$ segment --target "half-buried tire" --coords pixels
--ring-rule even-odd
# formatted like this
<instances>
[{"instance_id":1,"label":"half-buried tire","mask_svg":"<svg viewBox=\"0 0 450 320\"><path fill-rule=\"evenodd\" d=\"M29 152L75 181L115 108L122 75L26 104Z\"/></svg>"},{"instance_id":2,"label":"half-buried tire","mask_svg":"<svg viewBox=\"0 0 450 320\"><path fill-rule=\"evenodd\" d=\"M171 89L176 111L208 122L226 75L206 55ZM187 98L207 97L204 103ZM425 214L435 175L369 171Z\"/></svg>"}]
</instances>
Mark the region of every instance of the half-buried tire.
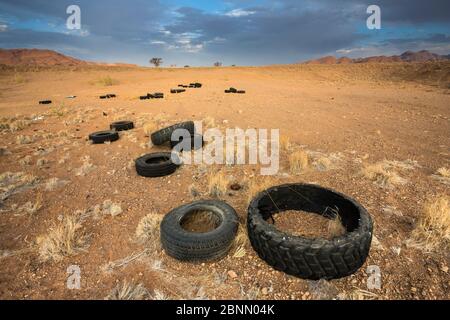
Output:
<instances>
[{"instance_id":1,"label":"half-buried tire","mask_svg":"<svg viewBox=\"0 0 450 320\"><path fill-rule=\"evenodd\" d=\"M176 208L166 215L162 221L160 230L162 247L169 256L182 261L190 261L194 262L201 261L216 260L224 257L230 249L238 229L238 217L234 209L223 201L199 201ZM199 212L208 213L207 218L213 226L213 230L205 232L194 232L186 230L183 226L185 220L190 218L191 215Z\"/></svg>"},{"instance_id":2,"label":"half-buried tire","mask_svg":"<svg viewBox=\"0 0 450 320\"><path fill-rule=\"evenodd\" d=\"M152 143L155 145L161 145L165 143L170 142L173 132L178 129L187 129L192 136L195 132L195 126L194 122L190 121L186 122L180 123L158 131L152 134L151 137Z\"/></svg>"},{"instance_id":3,"label":"half-buried tire","mask_svg":"<svg viewBox=\"0 0 450 320\"><path fill-rule=\"evenodd\" d=\"M371 218L365 209L354 200L342 194L315 185L297 184L291 184L271 188L259 194L250 204L248 211L247 229L251 244L260 257L276 269L301 278L313 280L324 279L335 279L348 276L356 272L364 263L368 255L372 239L373 225ZM340 216L342 223L346 230L345 234L330 240L320 239L310 239L298 236L294 236L277 230L275 226L267 222L274 214L290 210L299 210L319 214L329 219L336 218L336 213Z\"/></svg>"},{"instance_id":4,"label":"half-buried tire","mask_svg":"<svg viewBox=\"0 0 450 320\"><path fill-rule=\"evenodd\" d=\"M99 131L101 132L96 132L89 135L89 139L90 141L91 139L94 144L102 144L106 142L113 142L118 140L119 136L118 132L114 131Z\"/></svg>"},{"instance_id":5,"label":"half-buried tire","mask_svg":"<svg viewBox=\"0 0 450 320\"><path fill-rule=\"evenodd\" d=\"M176 171L179 166L179 164L174 163L171 158L172 153L164 152L162 153L154 153L143 156L135 160L135 165L136 171L140 176L147 177L160 177L167 176L172 174Z\"/></svg>"},{"instance_id":6,"label":"half-buried tire","mask_svg":"<svg viewBox=\"0 0 450 320\"><path fill-rule=\"evenodd\" d=\"M110 124L110 129L112 130L121 131L125 131L130 130L134 128L134 123L131 121L120 121Z\"/></svg>"}]
</instances>

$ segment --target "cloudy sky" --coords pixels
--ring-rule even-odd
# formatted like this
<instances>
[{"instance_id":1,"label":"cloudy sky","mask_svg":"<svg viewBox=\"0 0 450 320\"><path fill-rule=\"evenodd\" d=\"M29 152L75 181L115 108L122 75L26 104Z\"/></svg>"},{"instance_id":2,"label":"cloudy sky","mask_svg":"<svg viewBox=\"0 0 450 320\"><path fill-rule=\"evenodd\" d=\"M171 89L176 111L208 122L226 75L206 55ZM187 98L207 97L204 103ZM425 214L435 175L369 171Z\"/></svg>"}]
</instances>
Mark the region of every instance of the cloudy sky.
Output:
<instances>
[{"instance_id":1,"label":"cloudy sky","mask_svg":"<svg viewBox=\"0 0 450 320\"><path fill-rule=\"evenodd\" d=\"M427 49L440 54L450 54L450 0L444 0L264 0L54 0L0 0L0 48L46 48L86 60L110 62L124 62L146 65L151 57L162 57L165 65L212 65L216 60L228 65L259 65L296 62L327 55L362 57L381 54L398 54L408 50L418 50ZM373 4L381 6L382 30L367 30L367 7ZM81 10L81 30L68 30L66 26L67 15L66 10L69 5L78 5Z\"/></svg>"}]
</instances>

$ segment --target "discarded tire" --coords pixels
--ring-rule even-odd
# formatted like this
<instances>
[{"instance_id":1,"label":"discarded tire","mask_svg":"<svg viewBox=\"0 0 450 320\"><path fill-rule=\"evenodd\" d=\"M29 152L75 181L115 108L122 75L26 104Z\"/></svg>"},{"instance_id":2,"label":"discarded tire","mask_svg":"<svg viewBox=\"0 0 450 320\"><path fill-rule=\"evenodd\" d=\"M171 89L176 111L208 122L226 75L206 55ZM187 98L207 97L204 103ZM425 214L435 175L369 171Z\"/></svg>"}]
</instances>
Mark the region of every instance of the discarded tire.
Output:
<instances>
[{"instance_id":1,"label":"discarded tire","mask_svg":"<svg viewBox=\"0 0 450 320\"><path fill-rule=\"evenodd\" d=\"M50 100L42 100L44 101L39 101L39 104L50 104L53 102Z\"/></svg>"},{"instance_id":2,"label":"discarded tire","mask_svg":"<svg viewBox=\"0 0 450 320\"><path fill-rule=\"evenodd\" d=\"M107 94L106 97L109 98L116 98L116 94Z\"/></svg>"},{"instance_id":3,"label":"discarded tire","mask_svg":"<svg viewBox=\"0 0 450 320\"><path fill-rule=\"evenodd\" d=\"M130 130L134 128L134 123L131 121L119 121L111 124L110 127L111 130L122 131Z\"/></svg>"},{"instance_id":4,"label":"discarded tire","mask_svg":"<svg viewBox=\"0 0 450 320\"><path fill-rule=\"evenodd\" d=\"M151 96L149 95L145 96L140 96L139 99L142 100L146 100L152 98L153 98L153 96L149 97Z\"/></svg>"},{"instance_id":5,"label":"discarded tire","mask_svg":"<svg viewBox=\"0 0 450 320\"><path fill-rule=\"evenodd\" d=\"M96 132L89 135L89 139L93 141L94 144L101 144L109 141L110 142L116 141L119 139L119 135L118 132L114 131L99 131L101 132Z\"/></svg>"},{"instance_id":6,"label":"discarded tire","mask_svg":"<svg viewBox=\"0 0 450 320\"><path fill-rule=\"evenodd\" d=\"M185 122L178 124L172 126L158 131L152 134L151 137L152 143L155 145L161 145L163 144L171 141L171 137L174 131L178 129L187 129L192 136L195 132L195 127L194 122L190 121L186 122Z\"/></svg>"},{"instance_id":7,"label":"discarded tire","mask_svg":"<svg viewBox=\"0 0 450 320\"><path fill-rule=\"evenodd\" d=\"M179 207L173 210L165 216L161 223L160 233L162 246L166 253L170 256L182 261L200 261L220 259L226 255L230 249L238 229L238 217L234 209L223 201L199 201ZM215 227L212 231L208 231L204 233L198 233L185 230L182 226L184 220L191 214L200 211L211 212L210 218Z\"/></svg>"},{"instance_id":8,"label":"discarded tire","mask_svg":"<svg viewBox=\"0 0 450 320\"><path fill-rule=\"evenodd\" d=\"M247 92L244 90L237 90L236 93L239 94L244 94Z\"/></svg>"},{"instance_id":9,"label":"discarded tire","mask_svg":"<svg viewBox=\"0 0 450 320\"><path fill-rule=\"evenodd\" d=\"M188 151L197 150L201 149L204 145L204 143L203 136L199 134L194 134L190 136L190 149L186 150L187 149L183 149L183 151ZM179 144L183 142L183 138L182 137L177 141L170 141L171 148L173 148L177 146Z\"/></svg>"},{"instance_id":10,"label":"discarded tire","mask_svg":"<svg viewBox=\"0 0 450 320\"><path fill-rule=\"evenodd\" d=\"M109 98L105 95L103 96L98 97L101 99L105 99Z\"/></svg>"},{"instance_id":11,"label":"discarded tire","mask_svg":"<svg viewBox=\"0 0 450 320\"><path fill-rule=\"evenodd\" d=\"M299 184L277 186L261 193L251 202L248 211L247 229L251 244L260 257L276 269L301 278L313 280L342 278L355 273L364 263L368 255L372 239L373 225L371 218L365 209L353 199L339 193L313 185ZM301 210L322 215L331 219L338 213L347 232L342 236L330 240L320 239L309 239L297 236L293 236L278 230L266 221L275 213L288 210Z\"/></svg>"},{"instance_id":12,"label":"discarded tire","mask_svg":"<svg viewBox=\"0 0 450 320\"><path fill-rule=\"evenodd\" d=\"M135 165L138 175L145 177L161 177L169 175L175 172L179 165L174 163L171 158L172 154L165 152L163 153L154 153L143 156L135 160Z\"/></svg>"}]
</instances>

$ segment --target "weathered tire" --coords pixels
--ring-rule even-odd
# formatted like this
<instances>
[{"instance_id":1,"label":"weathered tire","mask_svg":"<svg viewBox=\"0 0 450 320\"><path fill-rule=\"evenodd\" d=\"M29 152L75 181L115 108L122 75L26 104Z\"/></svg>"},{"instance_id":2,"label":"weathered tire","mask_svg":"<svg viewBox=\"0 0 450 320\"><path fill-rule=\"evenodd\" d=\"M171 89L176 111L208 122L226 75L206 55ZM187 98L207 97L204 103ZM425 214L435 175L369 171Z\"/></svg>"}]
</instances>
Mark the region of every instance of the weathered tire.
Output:
<instances>
[{"instance_id":1,"label":"weathered tire","mask_svg":"<svg viewBox=\"0 0 450 320\"><path fill-rule=\"evenodd\" d=\"M148 96L140 96L139 99L141 100L145 100L150 99L150 95L146 95Z\"/></svg>"},{"instance_id":2,"label":"weathered tire","mask_svg":"<svg viewBox=\"0 0 450 320\"><path fill-rule=\"evenodd\" d=\"M116 98L116 94L107 94L106 97L109 98Z\"/></svg>"},{"instance_id":3,"label":"weathered tire","mask_svg":"<svg viewBox=\"0 0 450 320\"><path fill-rule=\"evenodd\" d=\"M160 177L167 176L174 173L177 169L180 166L172 162L171 157L171 153L163 152L165 153L154 153L143 156L135 160L135 165L136 171L140 176L147 177Z\"/></svg>"},{"instance_id":4,"label":"weathered tire","mask_svg":"<svg viewBox=\"0 0 450 320\"><path fill-rule=\"evenodd\" d=\"M107 96L105 95L103 96L98 97L101 99L107 99Z\"/></svg>"},{"instance_id":5,"label":"weathered tire","mask_svg":"<svg viewBox=\"0 0 450 320\"><path fill-rule=\"evenodd\" d=\"M225 256L230 249L238 229L238 217L234 209L224 202L210 200L208 201L199 201L179 207L173 210L165 216L161 223L160 230L161 243L163 248L168 255L182 261L202 261L219 259ZM195 211L211 211L218 220L218 227L210 232L202 233L198 233L190 232L182 228L181 224L185 216Z\"/></svg>"},{"instance_id":6,"label":"weathered tire","mask_svg":"<svg viewBox=\"0 0 450 320\"><path fill-rule=\"evenodd\" d=\"M190 143L191 141L190 147L192 148L189 150L182 150L184 151L188 151L197 150L201 149L204 145L204 140L202 135L198 134L194 134L190 137L191 139ZM171 148L173 148L183 141L183 139L181 138L177 141L172 141L171 139L170 144Z\"/></svg>"},{"instance_id":7,"label":"weathered tire","mask_svg":"<svg viewBox=\"0 0 450 320\"><path fill-rule=\"evenodd\" d=\"M194 122L190 121L186 122L180 123L158 131L152 134L151 137L152 143L155 145L161 145L163 144L171 141L171 137L173 132L178 129L185 129L189 131L191 135L195 133L195 126Z\"/></svg>"},{"instance_id":8,"label":"weathered tire","mask_svg":"<svg viewBox=\"0 0 450 320\"><path fill-rule=\"evenodd\" d=\"M94 144L102 144L108 141L111 142L117 141L119 139L119 135L118 132L114 131L99 131L101 132L96 132L89 135L89 139L93 141Z\"/></svg>"},{"instance_id":9,"label":"weathered tire","mask_svg":"<svg viewBox=\"0 0 450 320\"><path fill-rule=\"evenodd\" d=\"M342 278L353 274L364 264L369 252L372 238L373 226L371 218L365 209L354 200L342 194L313 185L298 184L273 187L259 194L250 204L248 211L247 229L251 244L260 257L276 269L301 278L313 280ZM331 240L319 239L309 239L297 236L293 236L278 230L266 221L275 213L288 210L300 210L320 214L328 218L334 218L332 208L338 211L343 224L347 231L344 235Z\"/></svg>"},{"instance_id":10,"label":"weathered tire","mask_svg":"<svg viewBox=\"0 0 450 320\"><path fill-rule=\"evenodd\" d=\"M44 101L39 101L39 104L50 104L53 102L50 100L42 100Z\"/></svg>"},{"instance_id":11,"label":"weathered tire","mask_svg":"<svg viewBox=\"0 0 450 320\"><path fill-rule=\"evenodd\" d=\"M244 94L247 92L244 90L237 90L236 93L239 94Z\"/></svg>"},{"instance_id":12,"label":"weathered tire","mask_svg":"<svg viewBox=\"0 0 450 320\"><path fill-rule=\"evenodd\" d=\"M119 121L111 124L110 123L110 128L111 130L122 131L130 130L134 128L134 123L131 121Z\"/></svg>"}]
</instances>

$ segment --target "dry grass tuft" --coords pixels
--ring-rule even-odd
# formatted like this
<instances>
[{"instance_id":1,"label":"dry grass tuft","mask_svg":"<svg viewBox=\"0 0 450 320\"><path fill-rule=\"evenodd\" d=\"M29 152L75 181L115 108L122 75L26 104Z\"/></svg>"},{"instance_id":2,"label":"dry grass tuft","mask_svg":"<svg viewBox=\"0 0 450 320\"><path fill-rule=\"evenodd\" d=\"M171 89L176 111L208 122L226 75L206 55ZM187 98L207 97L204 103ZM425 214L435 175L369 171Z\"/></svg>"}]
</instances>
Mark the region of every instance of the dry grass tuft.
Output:
<instances>
[{"instance_id":1,"label":"dry grass tuft","mask_svg":"<svg viewBox=\"0 0 450 320\"><path fill-rule=\"evenodd\" d=\"M328 235L330 239L339 237L345 234L346 230L342 223L341 216L338 214L335 215L337 216L333 219L329 220L328 225Z\"/></svg>"},{"instance_id":2,"label":"dry grass tuft","mask_svg":"<svg viewBox=\"0 0 450 320\"><path fill-rule=\"evenodd\" d=\"M297 175L309 167L309 158L308 154L304 151L303 150L299 150L294 152L289 156L289 167L291 174Z\"/></svg>"},{"instance_id":3,"label":"dry grass tuft","mask_svg":"<svg viewBox=\"0 0 450 320\"><path fill-rule=\"evenodd\" d=\"M39 183L39 179L32 175L22 172L14 173L8 172L0 174L0 202L4 200L13 194L21 192L34 187Z\"/></svg>"},{"instance_id":4,"label":"dry grass tuft","mask_svg":"<svg viewBox=\"0 0 450 320\"><path fill-rule=\"evenodd\" d=\"M291 149L292 145L290 138L287 136L282 135L280 138L280 151L283 152L287 152Z\"/></svg>"},{"instance_id":5,"label":"dry grass tuft","mask_svg":"<svg viewBox=\"0 0 450 320\"><path fill-rule=\"evenodd\" d=\"M157 124L153 122L150 122L143 125L143 130L146 137L150 137L152 133L156 132L158 128Z\"/></svg>"},{"instance_id":6,"label":"dry grass tuft","mask_svg":"<svg viewBox=\"0 0 450 320\"><path fill-rule=\"evenodd\" d=\"M45 190L48 191L53 191L68 184L70 182L68 181L59 179L55 177L56 178L51 178L48 180L47 181L45 185Z\"/></svg>"},{"instance_id":7,"label":"dry grass tuft","mask_svg":"<svg viewBox=\"0 0 450 320\"><path fill-rule=\"evenodd\" d=\"M82 219L80 215L68 215L70 216L65 216L61 222L49 230L48 234L37 237L36 241L38 248L39 256L42 261L60 261L64 257L74 255L87 249L88 245L88 237L82 230Z\"/></svg>"},{"instance_id":8,"label":"dry grass tuft","mask_svg":"<svg viewBox=\"0 0 450 320\"><path fill-rule=\"evenodd\" d=\"M23 212L26 214L33 215L39 211L42 208L43 200L42 194L39 194L36 199L36 202L34 203L33 204L30 200L18 209L19 212Z\"/></svg>"},{"instance_id":9,"label":"dry grass tuft","mask_svg":"<svg viewBox=\"0 0 450 320\"><path fill-rule=\"evenodd\" d=\"M424 207L423 213L420 217L416 226L412 233L412 238L408 241L408 245L422 249L429 252L434 251L440 247L447 248L450 243L450 197L446 195L442 195L431 199L427 201Z\"/></svg>"},{"instance_id":10,"label":"dry grass tuft","mask_svg":"<svg viewBox=\"0 0 450 320\"><path fill-rule=\"evenodd\" d=\"M117 85L119 82L118 80L111 78L108 74L108 76L103 77L94 82L94 84L98 84L102 86L107 86L105 87Z\"/></svg>"},{"instance_id":11,"label":"dry grass tuft","mask_svg":"<svg viewBox=\"0 0 450 320\"><path fill-rule=\"evenodd\" d=\"M89 156L87 156L83 158L83 165L75 171L76 175L79 176L85 176L97 168L97 167L90 162L91 160Z\"/></svg>"},{"instance_id":12,"label":"dry grass tuft","mask_svg":"<svg viewBox=\"0 0 450 320\"><path fill-rule=\"evenodd\" d=\"M26 144L30 144L34 142L35 142L35 137L22 135L18 135L16 138L16 144L22 145Z\"/></svg>"},{"instance_id":13,"label":"dry grass tuft","mask_svg":"<svg viewBox=\"0 0 450 320\"><path fill-rule=\"evenodd\" d=\"M275 181L276 182L274 178L270 176L266 176L258 179L254 177L254 180L251 180L248 187L248 202L250 203L253 199L255 197L261 192L275 185Z\"/></svg>"},{"instance_id":14,"label":"dry grass tuft","mask_svg":"<svg viewBox=\"0 0 450 320\"><path fill-rule=\"evenodd\" d=\"M407 180L398 175L398 173L392 169L392 167L384 162L380 162L375 164L364 167L361 172L363 176L375 182L374 183L383 188L391 188L395 185L403 185L407 183Z\"/></svg>"},{"instance_id":15,"label":"dry grass tuft","mask_svg":"<svg viewBox=\"0 0 450 320\"><path fill-rule=\"evenodd\" d=\"M219 198L225 195L226 195L229 182L224 172L219 170L220 171L212 172L210 173L208 179L208 192L210 196L217 198Z\"/></svg>"},{"instance_id":16,"label":"dry grass tuft","mask_svg":"<svg viewBox=\"0 0 450 320\"><path fill-rule=\"evenodd\" d=\"M140 220L136 229L135 235L139 242L143 243L147 243L155 246L155 250L159 244L159 236L160 224L164 216L154 213L150 213Z\"/></svg>"},{"instance_id":17,"label":"dry grass tuft","mask_svg":"<svg viewBox=\"0 0 450 320\"><path fill-rule=\"evenodd\" d=\"M233 256L233 258L241 258L245 256L246 255L246 251L245 247L247 246L248 242L248 236L246 230L246 228L240 225L239 228L238 233L235 239L231 250L234 251Z\"/></svg>"},{"instance_id":18,"label":"dry grass tuft","mask_svg":"<svg viewBox=\"0 0 450 320\"><path fill-rule=\"evenodd\" d=\"M437 170L436 174L432 175L433 178L444 184L449 185L450 185L450 170L444 167Z\"/></svg>"},{"instance_id":19,"label":"dry grass tuft","mask_svg":"<svg viewBox=\"0 0 450 320\"><path fill-rule=\"evenodd\" d=\"M132 282L125 281L121 283L117 284L117 285L105 298L105 300L145 300L150 298L150 295L148 291L142 283L136 284Z\"/></svg>"},{"instance_id":20,"label":"dry grass tuft","mask_svg":"<svg viewBox=\"0 0 450 320\"><path fill-rule=\"evenodd\" d=\"M450 178L450 169L444 168L444 167L437 170L437 175L439 175L446 178Z\"/></svg>"},{"instance_id":21,"label":"dry grass tuft","mask_svg":"<svg viewBox=\"0 0 450 320\"><path fill-rule=\"evenodd\" d=\"M205 118L204 118L202 122L203 122L203 127L204 125L205 129L209 129L214 128L216 127L216 123L214 118L209 116Z\"/></svg>"},{"instance_id":22,"label":"dry grass tuft","mask_svg":"<svg viewBox=\"0 0 450 320\"><path fill-rule=\"evenodd\" d=\"M29 155L28 155L23 158L19 160L19 164L23 165L23 166L27 165L31 165L32 161L32 157Z\"/></svg>"}]
</instances>

